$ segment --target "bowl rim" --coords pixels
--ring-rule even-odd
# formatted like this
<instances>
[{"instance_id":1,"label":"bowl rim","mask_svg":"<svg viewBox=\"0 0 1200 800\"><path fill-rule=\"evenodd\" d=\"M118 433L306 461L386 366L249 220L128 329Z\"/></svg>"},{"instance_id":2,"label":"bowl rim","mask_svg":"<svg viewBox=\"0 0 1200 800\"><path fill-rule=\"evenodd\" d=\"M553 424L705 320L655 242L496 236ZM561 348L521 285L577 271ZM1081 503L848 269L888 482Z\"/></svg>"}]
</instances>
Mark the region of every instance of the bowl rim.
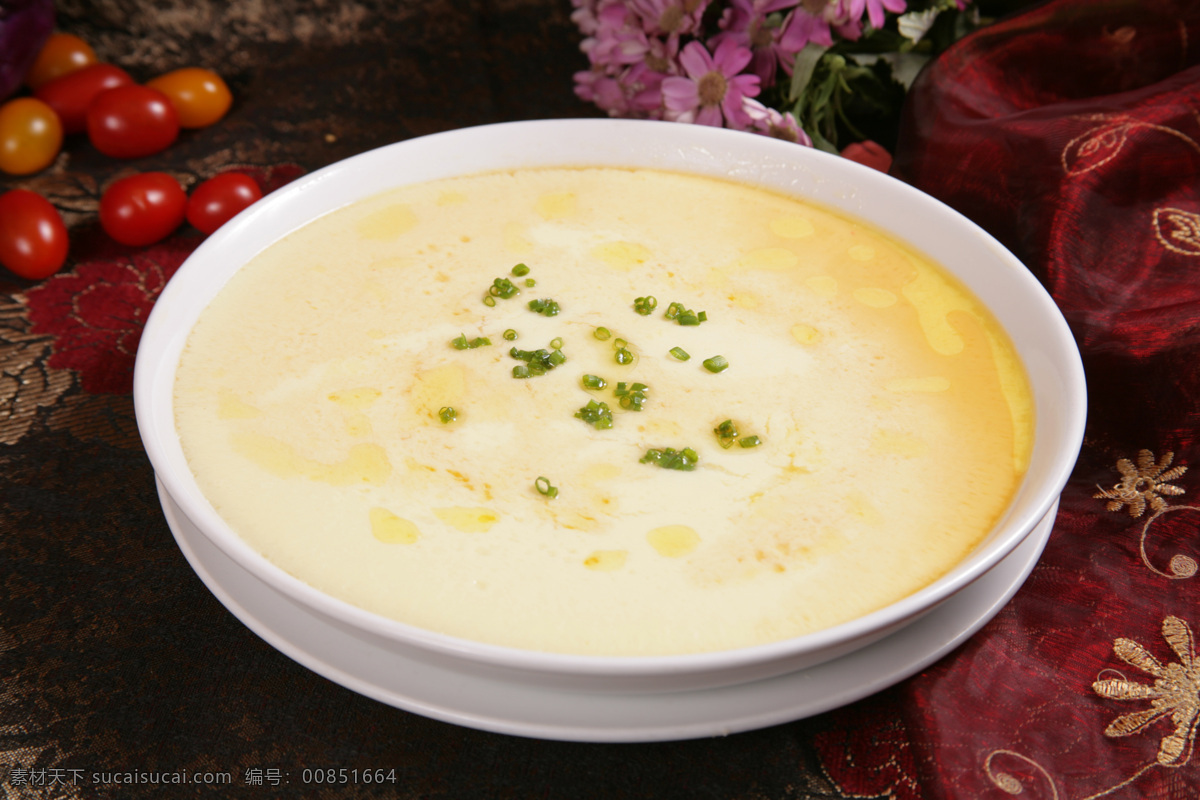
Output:
<instances>
[{"instance_id":1,"label":"bowl rim","mask_svg":"<svg viewBox=\"0 0 1200 800\"><path fill-rule=\"evenodd\" d=\"M1070 329L1050 295L1019 260L975 223L932 197L885 174L831 154L758 135L703 126L641 120L567 119L497 123L453 130L400 141L334 163L295 180L246 209L201 244L168 282L148 318L139 346L133 375L136 422L154 471L183 512L221 550L273 589L333 620L401 644L502 668L572 675L639 676L724 671L769 661L787 660L869 638L881 629L904 624L957 593L1007 556L1041 520L1066 485L1081 446L1086 415L1086 390L1082 363ZM872 210L885 202L909 222L929 215L1001 266L993 275L979 275L975 285L939 260L999 318L979 287L996 286L1019 295L1022 313L1037 324L1039 370L1058 381L1053 429L1038 394L1035 442L1029 472L1012 507L981 546L948 573L918 591L864 616L798 637L733 649L673 655L589 655L527 650L441 634L381 616L317 590L268 561L233 532L210 505L185 467L173 420L174 367L196 317L235 271L264 247L315 216L301 211L316 208L325 213L391 186L483 171L527 167L625 166L654 168L662 161L662 168L728 178L780 191L818 192L817 203L854 216L856 206ZM907 233L871 217L868 223L921 252ZM1035 490L1027 485L1036 462L1042 475ZM1030 372L1029 353L1017 348ZM1058 444L1047 454L1046 435ZM242 239L261 244L249 251ZM1005 326L1017 345L1011 323ZM389 177L398 168L403 179Z\"/></svg>"}]
</instances>

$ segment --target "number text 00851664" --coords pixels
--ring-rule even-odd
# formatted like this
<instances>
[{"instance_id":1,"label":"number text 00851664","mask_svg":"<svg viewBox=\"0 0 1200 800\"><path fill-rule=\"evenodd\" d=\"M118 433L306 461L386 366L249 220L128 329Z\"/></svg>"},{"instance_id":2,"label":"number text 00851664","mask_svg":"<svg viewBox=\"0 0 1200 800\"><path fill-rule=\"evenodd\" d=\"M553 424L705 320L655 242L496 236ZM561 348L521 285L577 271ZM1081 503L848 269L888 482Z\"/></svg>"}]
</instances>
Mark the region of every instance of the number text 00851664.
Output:
<instances>
[{"instance_id":1,"label":"number text 00851664","mask_svg":"<svg viewBox=\"0 0 1200 800\"><path fill-rule=\"evenodd\" d=\"M352 784L397 783L396 769L359 769L337 768L320 768L310 769L306 768L301 771L301 781L305 784L327 784L331 785Z\"/></svg>"}]
</instances>

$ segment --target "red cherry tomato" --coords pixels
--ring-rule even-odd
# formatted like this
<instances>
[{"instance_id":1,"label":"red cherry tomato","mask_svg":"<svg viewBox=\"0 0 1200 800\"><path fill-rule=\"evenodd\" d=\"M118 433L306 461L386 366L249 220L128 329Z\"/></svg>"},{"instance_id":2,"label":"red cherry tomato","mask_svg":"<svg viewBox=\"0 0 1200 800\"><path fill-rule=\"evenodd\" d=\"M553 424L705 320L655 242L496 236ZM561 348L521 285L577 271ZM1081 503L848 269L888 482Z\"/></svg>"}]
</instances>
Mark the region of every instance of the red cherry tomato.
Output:
<instances>
[{"instance_id":1,"label":"red cherry tomato","mask_svg":"<svg viewBox=\"0 0 1200 800\"><path fill-rule=\"evenodd\" d=\"M63 129L57 116L49 106L36 98L22 97L3 104L0 108L0 170L14 175L25 175L40 171L52 163L62 147Z\"/></svg>"},{"instance_id":2,"label":"red cherry tomato","mask_svg":"<svg viewBox=\"0 0 1200 800\"><path fill-rule=\"evenodd\" d=\"M187 203L186 216L188 222L203 233L211 234L238 213L262 197L262 193L255 181L247 175L232 172L215 176L196 187Z\"/></svg>"},{"instance_id":3,"label":"red cherry tomato","mask_svg":"<svg viewBox=\"0 0 1200 800\"><path fill-rule=\"evenodd\" d=\"M168 98L157 90L142 85L128 85L102 91L95 96L88 108L86 118L89 138L98 151L115 158L136 158L160 152L174 142L180 132L178 117Z\"/></svg>"},{"instance_id":4,"label":"red cherry tomato","mask_svg":"<svg viewBox=\"0 0 1200 800\"><path fill-rule=\"evenodd\" d=\"M226 84L217 73L201 68L190 67L172 71L147 82L147 86L161 91L169 97L178 114L181 127L188 129L202 128L213 124L224 116L232 104L232 95Z\"/></svg>"},{"instance_id":5,"label":"red cherry tomato","mask_svg":"<svg viewBox=\"0 0 1200 800\"><path fill-rule=\"evenodd\" d=\"M115 181L104 192L100 200L99 215L102 227L115 241L132 246L145 246L159 241L173 232L183 222L187 200L186 194L174 177L160 172L149 172L132 175Z\"/></svg>"},{"instance_id":6,"label":"red cherry tomato","mask_svg":"<svg viewBox=\"0 0 1200 800\"><path fill-rule=\"evenodd\" d=\"M0 195L0 264L21 277L32 279L44 278L56 272L64 263L68 248L68 233L60 215L53 205L35 192L22 189L15 189Z\"/></svg>"},{"instance_id":7,"label":"red cherry tomato","mask_svg":"<svg viewBox=\"0 0 1200 800\"><path fill-rule=\"evenodd\" d=\"M35 96L51 107L59 116L65 133L69 134L83 132L87 127L87 111L92 100L101 92L110 89L133 84L134 80L127 72L112 64L96 63L45 83L34 91Z\"/></svg>"},{"instance_id":8,"label":"red cherry tomato","mask_svg":"<svg viewBox=\"0 0 1200 800\"><path fill-rule=\"evenodd\" d=\"M83 68L98 61L94 51L85 41L74 35L62 33L53 33L48 38L25 76L25 82L31 88L36 89L43 84L62 76Z\"/></svg>"}]
</instances>

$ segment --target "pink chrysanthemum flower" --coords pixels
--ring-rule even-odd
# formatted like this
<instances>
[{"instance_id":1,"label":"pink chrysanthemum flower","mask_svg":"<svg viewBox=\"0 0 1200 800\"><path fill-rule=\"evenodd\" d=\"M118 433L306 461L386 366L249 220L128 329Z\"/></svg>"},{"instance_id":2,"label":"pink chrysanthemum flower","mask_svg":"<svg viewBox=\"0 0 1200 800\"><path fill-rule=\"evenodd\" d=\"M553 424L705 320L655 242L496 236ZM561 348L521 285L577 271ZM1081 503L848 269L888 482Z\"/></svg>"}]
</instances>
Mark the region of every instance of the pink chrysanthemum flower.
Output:
<instances>
[{"instance_id":1,"label":"pink chrysanthemum flower","mask_svg":"<svg viewBox=\"0 0 1200 800\"><path fill-rule=\"evenodd\" d=\"M708 0L627 0L629 8L641 18L644 30L648 35L674 37L698 32Z\"/></svg>"},{"instance_id":2,"label":"pink chrysanthemum flower","mask_svg":"<svg viewBox=\"0 0 1200 800\"><path fill-rule=\"evenodd\" d=\"M628 103L620 85L616 79L597 70L575 72L575 94L582 100L593 104L610 116L623 116L628 110Z\"/></svg>"},{"instance_id":3,"label":"pink chrysanthemum flower","mask_svg":"<svg viewBox=\"0 0 1200 800\"><path fill-rule=\"evenodd\" d=\"M828 47L834 44L829 21L814 16L801 7L796 7L798 0L733 0L733 5L721 21L725 31L714 38L714 42L727 38L733 38L753 52L750 70L759 76L763 86L770 86L775 82L777 70L781 68L790 77L793 73L796 55L810 42ZM780 24L772 25L770 15L793 7Z\"/></svg>"},{"instance_id":4,"label":"pink chrysanthemum flower","mask_svg":"<svg viewBox=\"0 0 1200 800\"><path fill-rule=\"evenodd\" d=\"M615 77L598 70L581 71L575 74L575 93L580 99L594 104L610 116L658 119L662 117L662 95L661 86L664 76L651 70L642 62L619 72Z\"/></svg>"},{"instance_id":5,"label":"pink chrysanthemum flower","mask_svg":"<svg viewBox=\"0 0 1200 800\"><path fill-rule=\"evenodd\" d=\"M636 23L637 21L619 1L600 8L595 18L595 32L581 43L580 47L587 55L593 66L613 73L625 66L641 61L649 46L646 35Z\"/></svg>"},{"instance_id":6,"label":"pink chrysanthemum flower","mask_svg":"<svg viewBox=\"0 0 1200 800\"><path fill-rule=\"evenodd\" d=\"M595 33L598 27L597 15L599 4L596 0L572 0L573 11L570 16L571 20L585 37L590 37Z\"/></svg>"},{"instance_id":7,"label":"pink chrysanthemum flower","mask_svg":"<svg viewBox=\"0 0 1200 800\"><path fill-rule=\"evenodd\" d=\"M864 15L874 28L881 28L886 20L886 11L901 13L907 9L906 0L802 0L803 5L808 12L825 20L842 37L851 40L861 38Z\"/></svg>"},{"instance_id":8,"label":"pink chrysanthemum flower","mask_svg":"<svg viewBox=\"0 0 1200 800\"><path fill-rule=\"evenodd\" d=\"M807 13L803 8L796 8L784 23L776 52L781 66L789 77L793 74L796 56L809 42L828 47L833 45L832 33L828 23Z\"/></svg>"},{"instance_id":9,"label":"pink chrysanthemum flower","mask_svg":"<svg viewBox=\"0 0 1200 800\"><path fill-rule=\"evenodd\" d=\"M700 42L692 41L682 48L678 59L686 76L666 77L661 83L667 119L717 126L724 124L739 130L747 128L751 120L742 107L743 98L756 96L760 91L758 75L739 74L750 62L752 55L750 51L729 39L717 45L712 55Z\"/></svg>"},{"instance_id":10,"label":"pink chrysanthemum flower","mask_svg":"<svg viewBox=\"0 0 1200 800\"><path fill-rule=\"evenodd\" d=\"M891 11L895 13L903 13L907 8L906 0L841 0L848 3L849 7L848 12L850 18L861 20L863 15L864 7L870 23L873 28L878 29L884 25L886 19L885 11Z\"/></svg>"},{"instance_id":11,"label":"pink chrysanthemum flower","mask_svg":"<svg viewBox=\"0 0 1200 800\"><path fill-rule=\"evenodd\" d=\"M640 118L661 119L663 111L663 100L662 85L665 75L652 69L644 62L634 65L622 73L618 80L627 99L629 109L632 114Z\"/></svg>"},{"instance_id":12,"label":"pink chrysanthemum flower","mask_svg":"<svg viewBox=\"0 0 1200 800\"><path fill-rule=\"evenodd\" d=\"M720 23L723 30L709 44L715 46L725 39L731 39L752 52L750 71L759 76L763 85L773 84L778 64L784 60L793 60L798 49L790 50L791 41L785 45L782 41L784 29L778 13L796 5L799 0L732 0Z\"/></svg>"},{"instance_id":13,"label":"pink chrysanthemum flower","mask_svg":"<svg viewBox=\"0 0 1200 800\"><path fill-rule=\"evenodd\" d=\"M644 63L648 69L658 73L665 77L671 75L679 75L682 71L678 59L680 47L680 41L678 37L649 37L648 42L648 49L644 56Z\"/></svg>"},{"instance_id":14,"label":"pink chrysanthemum flower","mask_svg":"<svg viewBox=\"0 0 1200 800\"><path fill-rule=\"evenodd\" d=\"M753 98L743 98L743 109L752 121L749 130L783 140L811 147L812 141L808 134L803 130L794 116L766 106Z\"/></svg>"}]
</instances>

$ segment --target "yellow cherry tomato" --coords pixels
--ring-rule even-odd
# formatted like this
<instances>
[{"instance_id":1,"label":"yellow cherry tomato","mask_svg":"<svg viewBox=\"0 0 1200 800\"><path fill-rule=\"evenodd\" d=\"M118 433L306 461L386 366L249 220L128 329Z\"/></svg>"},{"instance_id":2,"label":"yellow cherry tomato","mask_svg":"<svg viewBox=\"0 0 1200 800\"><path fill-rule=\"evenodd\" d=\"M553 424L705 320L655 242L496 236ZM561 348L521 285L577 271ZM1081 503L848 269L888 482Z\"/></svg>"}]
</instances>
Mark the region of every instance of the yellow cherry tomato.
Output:
<instances>
[{"instance_id":1,"label":"yellow cherry tomato","mask_svg":"<svg viewBox=\"0 0 1200 800\"><path fill-rule=\"evenodd\" d=\"M61 149L63 138L63 129L59 118L49 105L35 98L23 97L8 102L0 107L0 170L13 175L25 175L40 171L51 164Z\"/></svg>"},{"instance_id":2,"label":"yellow cherry tomato","mask_svg":"<svg viewBox=\"0 0 1200 800\"><path fill-rule=\"evenodd\" d=\"M206 69L191 67L172 71L149 81L146 85L163 93L169 98L177 113L181 127L190 129L207 127L221 119L228 111L232 103L232 94L220 76L214 72Z\"/></svg>"},{"instance_id":3,"label":"yellow cherry tomato","mask_svg":"<svg viewBox=\"0 0 1200 800\"><path fill-rule=\"evenodd\" d=\"M48 38L25 76L25 82L30 88L35 89L51 80L71 73L97 62L97 58L92 48L83 40L76 35L61 33L53 33Z\"/></svg>"}]
</instances>

